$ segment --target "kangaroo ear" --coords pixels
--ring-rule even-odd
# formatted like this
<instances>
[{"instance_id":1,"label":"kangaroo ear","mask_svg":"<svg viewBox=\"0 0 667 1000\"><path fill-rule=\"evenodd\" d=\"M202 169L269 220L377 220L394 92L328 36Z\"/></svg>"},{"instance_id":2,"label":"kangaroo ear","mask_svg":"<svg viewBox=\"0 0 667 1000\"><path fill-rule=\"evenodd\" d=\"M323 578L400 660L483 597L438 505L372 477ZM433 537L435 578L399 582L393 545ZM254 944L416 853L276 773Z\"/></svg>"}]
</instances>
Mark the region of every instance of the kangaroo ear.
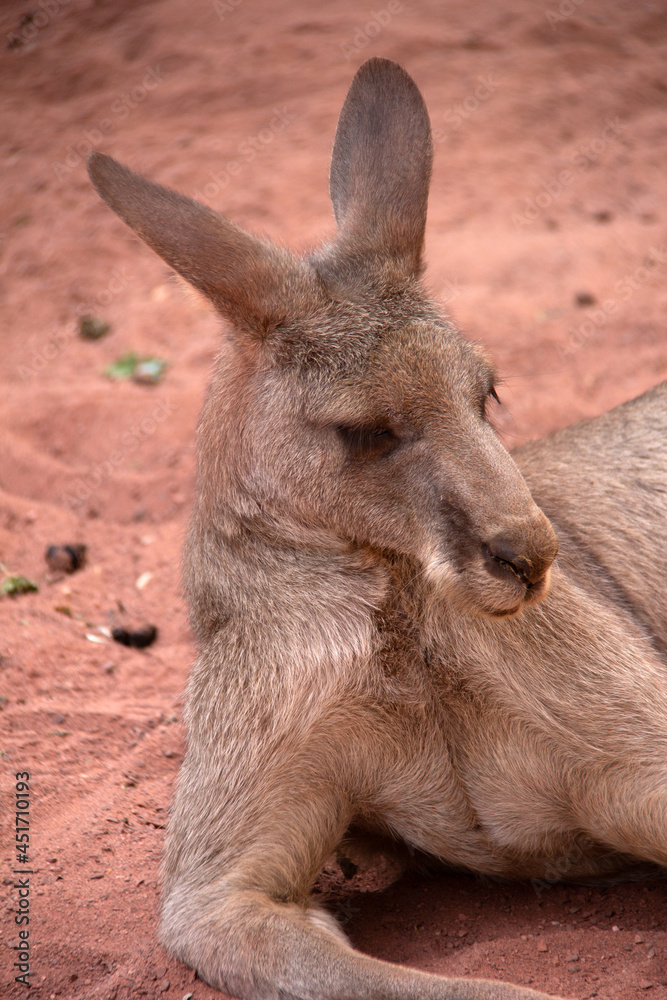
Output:
<instances>
[{"instance_id":1,"label":"kangaroo ear","mask_svg":"<svg viewBox=\"0 0 667 1000\"><path fill-rule=\"evenodd\" d=\"M413 80L398 64L386 59L373 58L362 65L354 78L342 109L336 133L330 173L330 190L335 216L340 232L339 242L358 259L361 253L396 260L407 277L418 274L421 270L428 193L433 153L429 118L423 98Z\"/></svg>"},{"instance_id":2,"label":"kangaroo ear","mask_svg":"<svg viewBox=\"0 0 667 1000\"><path fill-rule=\"evenodd\" d=\"M88 158L88 170L97 191L116 213L162 258L194 286L209 297L222 314L239 326L255 334L265 335L304 305L304 299L312 301L315 283L305 266L285 250L248 234L220 214L184 196L146 180L106 155L94 153Z\"/></svg>"}]
</instances>

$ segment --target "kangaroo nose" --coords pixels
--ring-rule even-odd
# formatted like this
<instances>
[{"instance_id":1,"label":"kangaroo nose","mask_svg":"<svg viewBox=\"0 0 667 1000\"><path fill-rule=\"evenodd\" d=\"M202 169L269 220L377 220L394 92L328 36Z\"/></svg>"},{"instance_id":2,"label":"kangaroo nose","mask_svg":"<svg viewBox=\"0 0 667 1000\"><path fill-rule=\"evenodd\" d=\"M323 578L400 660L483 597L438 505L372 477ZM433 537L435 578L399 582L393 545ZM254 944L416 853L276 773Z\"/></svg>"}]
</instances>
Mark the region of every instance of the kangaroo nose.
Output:
<instances>
[{"instance_id":1,"label":"kangaroo nose","mask_svg":"<svg viewBox=\"0 0 667 1000\"><path fill-rule=\"evenodd\" d=\"M492 539L485 547L485 554L489 571L501 577L511 573L515 576L527 587L532 587L543 580L557 553L557 542L555 534L546 520L540 533L542 537L519 546L514 539L500 535Z\"/></svg>"}]
</instances>

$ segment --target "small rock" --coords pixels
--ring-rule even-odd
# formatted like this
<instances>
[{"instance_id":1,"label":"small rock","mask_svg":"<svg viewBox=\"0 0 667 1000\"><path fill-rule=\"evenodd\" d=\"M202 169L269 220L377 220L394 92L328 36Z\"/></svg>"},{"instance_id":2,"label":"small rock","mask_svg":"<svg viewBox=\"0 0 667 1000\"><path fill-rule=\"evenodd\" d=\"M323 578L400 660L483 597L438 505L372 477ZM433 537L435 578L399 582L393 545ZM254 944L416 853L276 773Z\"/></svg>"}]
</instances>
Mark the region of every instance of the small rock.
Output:
<instances>
[{"instance_id":1,"label":"small rock","mask_svg":"<svg viewBox=\"0 0 667 1000\"><path fill-rule=\"evenodd\" d=\"M160 992L167 992L170 988L170 982L168 979L164 979L160 984L159 986Z\"/></svg>"},{"instance_id":2,"label":"small rock","mask_svg":"<svg viewBox=\"0 0 667 1000\"><path fill-rule=\"evenodd\" d=\"M634 937L634 943L636 944L640 944L644 942L644 938L643 937L640 933L636 933Z\"/></svg>"},{"instance_id":3,"label":"small rock","mask_svg":"<svg viewBox=\"0 0 667 1000\"><path fill-rule=\"evenodd\" d=\"M98 317L91 315L84 315L79 318L78 329L79 335L82 339L89 340L98 340L107 334L111 328L110 324Z\"/></svg>"},{"instance_id":4,"label":"small rock","mask_svg":"<svg viewBox=\"0 0 667 1000\"><path fill-rule=\"evenodd\" d=\"M72 573L81 568L85 565L87 548L85 544L67 544L63 545L51 545L46 549L45 556L48 565L52 572L59 572Z\"/></svg>"},{"instance_id":5,"label":"small rock","mask_svg":"<svg viewBox=\"0 0 667 1000\"><path fill-rule=\"evenodd\" d=\"M653 983L646 980L640 980L637 984L638 988L643 990L652 989Z\"/></svg>"},{"instance_id":6,"label":"small rock","mask_svg":"<svg viewBox=\"0 0 667 1000\"><path fill-rule=\"evenodd\" d=\"M135 382L142 384L155 384L161 379L166 369L167 364L164 360L156 358L149 358L138 361L132 377Z\"/></svg>"},{"instance_id":7,"label":"small rock","mask_svg":"<svg viewBox=\"0 0 667 1000\"><path fill-rule=\"evenodd\" d=\"M572 952L566 956L566 962L578 962L580 958L579 952Z\"/></svg>"},{"instance_id":8,"label":"small rock","mask_svg":"<svg viewBox=\"0 0 667 1000\"><path fill-rule=\"evenodd\" d=\"M581 308L594 305L596 304L597 300L590 292L582 291L575 294L575 305ZM577 909L571 909L570 912L577 912Z\"/></svg>"},{"instance_id":9,"label":"small rock","mask_svg":"<svg viewBox=\"0 0 667 1000\"><path fill-rule=\"evenodd\" d=\"M540 952L544 953L548 951L548 946L546 942L544 941L539 941L537 944L537 951Z\"/></svg>"},{"instance_id":10,"label":"small rock","mask_svg":"<svg viewBox=\"0 0 667 1000\"><path fill-rule=\"evenodd\" d=\"M170 297L171 289L166 285L162 284L154 287L151 291L151 300L157 302L161 302Z\"/></svg>"},{"instance_id":11,"label":"small rock","mask_svg":"<svg viewBox=\"0 0 667 1000\"><path fill-rule=\"evenodd\" d=\"M137 628L131 629L120 626L112 629L112 636L115 641L126 646L136 648L145 648L150 645L156 640L158 633L157 627L153 625L147 624Z\"/></svg>"},{"instance_id":12,"label":"small rock","mask_svg":"<svg viewBox=\"0 0 667 1000\"><path fill-rule=\"evenodd\" d=\"M56 713L52 716L52 720L55 725L62 725L66 721L65 716L60 713Z\"/></svg>"}]
</instances>

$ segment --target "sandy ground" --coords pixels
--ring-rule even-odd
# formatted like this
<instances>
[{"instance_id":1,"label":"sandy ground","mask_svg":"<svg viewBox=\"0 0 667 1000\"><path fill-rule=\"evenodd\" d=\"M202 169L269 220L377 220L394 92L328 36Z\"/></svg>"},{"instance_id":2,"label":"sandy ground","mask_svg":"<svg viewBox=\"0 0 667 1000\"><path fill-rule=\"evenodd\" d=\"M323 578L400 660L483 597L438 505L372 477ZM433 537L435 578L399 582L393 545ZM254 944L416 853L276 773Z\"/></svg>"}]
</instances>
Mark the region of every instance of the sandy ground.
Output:
<instances>
[{"instance_id":1,"label":"sandy ground","mask_svg":"<svg viewBox=\"0 0 667 1000\"><path fill-rule=\"evenodd\" d=\"M179 585L179 551L193 487L193 431L218 338L218 322L102 204L87 179L83 160L92 145L162 182L199 197L247 227L302 249L333 229L327 190L328 161L337 115L353 73L370 54L401 61L420 85L433 117L436 157L427 240L430 285L468 335L489 347L503 374L501 432L510 446L603 410L646 389L667 376L666 269L667 8L664 2L603 0L379 2L374 6L262 0L18 0L1 4L0 74L2 186L0 269L3 321L0 367L0 559L7 571L35 580L40 591L0 600L3 907L0 983L6 997L23 997L28 989L12 981L19 927L14 823L15 773L29 772L30 995L43 998L216 997L156 944L158 869L170 792L183 750L181 695L193 650ZM387 891L336 904L352 940L370 953L438 972L504 978L570 997L667 997L667 883L658 881L607 888L486 885L464 875L407 879ZM127 351L164 358L170 366L158 386L109 381L102 369ZM101 632L122 620L122 611L159 627L158 641L146 650L126 649ZM43 550L62 542L87 545L87 565L70 576L48 569ZM111 323L111 333L94 343L78 337L77 320L89 312Z\"/></svg>"}]
</instances>

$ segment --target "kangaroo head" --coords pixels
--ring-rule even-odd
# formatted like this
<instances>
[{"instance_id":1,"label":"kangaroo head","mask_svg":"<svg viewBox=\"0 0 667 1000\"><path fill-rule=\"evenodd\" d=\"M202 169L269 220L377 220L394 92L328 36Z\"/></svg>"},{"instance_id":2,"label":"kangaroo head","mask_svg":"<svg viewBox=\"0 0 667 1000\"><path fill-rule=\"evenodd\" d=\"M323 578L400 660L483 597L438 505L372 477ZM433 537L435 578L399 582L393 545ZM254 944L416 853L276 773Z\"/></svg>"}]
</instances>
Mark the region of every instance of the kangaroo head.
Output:
<instances>
[{"instance_id":1,"label":"kangaroo head","mask_svg":"<svg viewBox=\"0 0 667 1000\"><path fill-rule=\"evenodd\" d=\"M230 325L200 424L198 516L211 530L267 532L277 545L297 546L309 540L368 549L380 560L385 552L410 556L451 601L474 613L504 616L544 597L557 547L556 536L487 419L487 405L495 395L493 366L480 348L464 340L423 293L420 280L432 147L429 120L423 100L412 79L394 62L372 58L355 75L338 123L331 168L331 194L338 230L335 240L304 259L248 234L214 211L146 180L104 155L91 155L89 172L101 196L168 264L209 297Z\"/></svg>"}]
</instances>

